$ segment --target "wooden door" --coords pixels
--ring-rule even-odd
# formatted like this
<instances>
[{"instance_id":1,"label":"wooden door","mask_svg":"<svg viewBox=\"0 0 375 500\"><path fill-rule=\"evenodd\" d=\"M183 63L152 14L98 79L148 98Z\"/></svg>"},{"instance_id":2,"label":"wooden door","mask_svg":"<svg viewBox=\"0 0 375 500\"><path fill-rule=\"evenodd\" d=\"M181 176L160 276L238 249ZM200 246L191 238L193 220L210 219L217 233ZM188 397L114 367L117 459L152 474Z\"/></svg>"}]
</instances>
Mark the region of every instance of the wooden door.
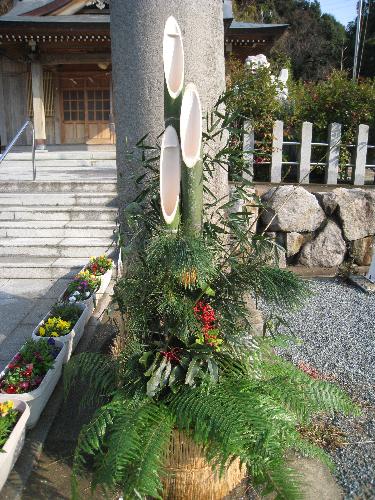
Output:
<instances>
[{"instance_id":1,"label":"wooden door","mask_svg":"<svg viewBox=\"0 0 375 500\"><path fill-rule=\"evenodd\" d=\"M62 132L62 142L68 144L114 144L115 140L113 129L111 125L111 82L107 75L74 76L64 75L60 81L60 92Z\"/></svg>"},{"instance_id":2,"label":"wooden door","mask_svg":"<svg viewBox=\"0 0 375 500\"><path fill-rule=\"evenodd\" d=\"M110 122L111 108L111 102L110 89L96 88L88 88L86 92L87 110L87 134L88 138L87 143L95 144L112 143Z\"/></svg>"},{"instance_id":3,"label":"wooden door","mask_svg":"<svg viewBox=\"0 0 375 500\"><path fill-rule=\"evenodd\" d=\"M68 89L66 88L61 90L62 96L61 95L62 109L62 142L69 144L82 144L86 142L85 99L85 88L76 88Z\"/></svg>"}]
</instances>

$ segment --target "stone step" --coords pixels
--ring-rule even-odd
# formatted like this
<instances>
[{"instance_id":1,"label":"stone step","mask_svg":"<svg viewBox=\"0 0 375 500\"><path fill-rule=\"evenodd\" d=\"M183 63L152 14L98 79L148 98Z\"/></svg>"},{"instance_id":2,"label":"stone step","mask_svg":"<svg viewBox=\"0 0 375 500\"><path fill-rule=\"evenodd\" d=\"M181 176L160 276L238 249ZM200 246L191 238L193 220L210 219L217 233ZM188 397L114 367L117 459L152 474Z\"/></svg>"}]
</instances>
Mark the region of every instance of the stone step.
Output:
<instances>
[{"instance_id":1,"label":"stone step","mask_svg":"<svg viewBox=\"0 0 375 500\"><path fill-rule=\"evenodd\" d=\"M25 278L34 279L57 279L62 277L71 278L87 264L87 258L61 258L29 256L16 255L14 256L0 256L0 279L21 279ZM98 254L92 253L96 256Z\"/></svg>"},{"instance_id":2,"label":"stone step","mask_svg":"<svg viewBox=\"0 0 375 500\"><path fill-rule=\"evenodd\" d=\"M37 171L41 170L48 167L65 168L77 167L84 168L98 167L99 168L116 168L116 159L81 159L73 158L68 160L48 158L42 157L44 158L38 158L35 163ZM10 170L30 168L32 167L31 158L23 160L18 159L10 160L8 156L2 163L2 168L6 168Z\"/></svg>"},{"instance_id":3,"label":"stone step","mask_svg":"<svg viewBox=\"0 0 375 500\"><path fill-rule=\"evenodd\" d=\"M36 181L44 181L50 179L57 182L70 182L74 181L78 178L86 178L91 181L100 182L103 180L108 180L112 182L116 182L116 175L115 170L111 171L104 169L100 171L93 171L90 169L61 169L60 171L56 169L45 172L38 171L36 178ZM0 169L0 182L7 181L32 181L32 171L9 171Z\"/></svg>"},{"instance_id":4,"label":"stone step","mask_svg":"<svg viewBox=\"0 0 375 500\"><path fill-rule=\"evenodd\" d=\"M27 256L50 257L72 257L70 258L83 257L88 258L93 255L98 255L109 252L113 245L113 239L109 238L0 238L0 256L13 256L18 255Z\"/></svg>"},{"instance_id":5,"label":"stone step","mask_svg":"<svg viewBox=\"0 0 375 500\"><path fill-rule=\"evenodd\" d=\"M0 212L0 221L23 220L31 220L35 221L42 220L48 220L53 221L57 220L68 221L116 221L118 209L112 207L92 207L72 206L68 207L58 206L59 207L37 206L30 207L22 206L8 206Z\"/></svg>"},{"instance_id":6,"label":"stone step","mask_svg":"<svg viewBox=\"0 0 375 500\"><path fill-rule=\"evenodd\" d=\"M104 180L108 180L112 182L116 181L116 168L72 167L68 167L64 168L60 167L49 167L47 168L41 168L37 169L36 177L36 181L56 181L73 182L79 179L89 181L100 182ZM0 168L0 182L7 181L32 181L32 172L31 165L27 168L8 169Z\"/></svg>"},{"instance_id":7,"label":"stone step","mask_svg":"<svg viewBox=\"0 0 375 500\"><path fill-rule=\"evenodd\" d=\"M84 192L93 193L97 192L116 193L117 191L117 184L115 180L103 179L99 181L44 181L6 181L0 182L0 193L65 193L86 193Z\"/></svg>"},{"instance_id":8,"label":"stone step","mask_svg":"<svg viewBox=\"0 0 375 500\"><path fill-rule=\"evenodd\" d=\"M15 228L13 229L21 228L28 229L26 228L35 229L46 229L50 228L53 229L66 228L83 229L82 221L74 221L52 220L19 221L13 220L9 221L0 221L0 228ZM101 229L113 230L116 226L115 222L111 221L94 221L85 221L84 228Z\"/></svg>"},{"instance_id":9,"label":"stone step","mask_svg":"<svg viewBox=\"0 0 375 500\"><path fill-rule=\"evenodd\" d=\"M36 160L72 160L76 159L95 160L116 160L116 150L100 151L87 151L83 150L67 151L47 151L42 152L40 151L36 151ZM31 147L30 151L20 152L10 152L7 156L5 161L31 161Z\"/></svg>"},{"instance_id":10,"label":"stone step","mask_svg":"<svg viewBox=\"0 0 375 500\"><path fill-rule=\"evenodd\" d=\"M112 228L90 228L86 227L74 228L70 227L66 228L58 228L54 227L46 228L33 228L27 227L13 228L15 227L7 228L3 228L0 223L0 237L3 238L80 238L84 239L89 238L113 238L113 232L116 226Z\"/></svg>"},{"instance_id":11,"label":"stone step","mask_svg":"<svg viewBox=\"0 0 375 500\"><path fill-rule=\"evenodd\" d=\"M5 211L7 206L15 206L15 205L32 207L33 206L91 206L95 205L106 206L117 206L117 196L113 193L108 193L104 192L98 193L51 193L12 193L0 194L0 204Z\"/></svg>"}]
</instances>

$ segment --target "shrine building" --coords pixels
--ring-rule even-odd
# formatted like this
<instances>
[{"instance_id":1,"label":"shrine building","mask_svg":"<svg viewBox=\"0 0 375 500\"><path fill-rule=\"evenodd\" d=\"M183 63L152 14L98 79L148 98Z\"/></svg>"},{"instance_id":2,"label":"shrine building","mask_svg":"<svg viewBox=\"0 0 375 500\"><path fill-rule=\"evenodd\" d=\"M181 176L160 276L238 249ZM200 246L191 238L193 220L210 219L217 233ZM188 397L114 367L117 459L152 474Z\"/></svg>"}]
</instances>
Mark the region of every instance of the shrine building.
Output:
<instances>
[{"instance_id":1,"label":"shrine building","mask_svg":"<svg viewBox=\"0 0 375 500\"><path fill-rule=\"evenodd\" d=\"M115 144L114 112L111 78L112 73L111 59L110 14L107 0L3 0L0 9L0 113L0 138L2 147L10 142L27 118L33 118L37 148L44 149L48 145L75 144ZM261 53L267 54L275 41L287 30L287 25L269 25L237 22L233 18L230 0L224 0L225 55L231 54L243 60L249 55ZM28 131L18 144L30 144L32 134Z\"/></svg>"}]
</instances>

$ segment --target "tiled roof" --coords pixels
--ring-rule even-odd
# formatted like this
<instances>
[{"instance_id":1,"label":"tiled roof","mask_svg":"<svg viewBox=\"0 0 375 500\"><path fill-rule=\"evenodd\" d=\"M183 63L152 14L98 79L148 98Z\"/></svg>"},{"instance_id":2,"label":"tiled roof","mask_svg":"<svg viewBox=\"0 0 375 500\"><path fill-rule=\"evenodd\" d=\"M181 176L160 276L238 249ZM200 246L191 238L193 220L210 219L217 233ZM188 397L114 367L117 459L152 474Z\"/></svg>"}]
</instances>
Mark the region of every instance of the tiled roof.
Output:
<instances>
[{"instance_id":1,"label":"tiled roof","mask_svg":"<svg viewBox=\"0 0 375 500\"><path fill-rule=\"evenodd\" d=\"M286 24L268 24L258 23L238 22L234 20L233 20L230 26L230 29L245 29L243 30L250 29L254 30L257 29L265 29L286 28L290 25Z\"/></svg>"}]
</instances>

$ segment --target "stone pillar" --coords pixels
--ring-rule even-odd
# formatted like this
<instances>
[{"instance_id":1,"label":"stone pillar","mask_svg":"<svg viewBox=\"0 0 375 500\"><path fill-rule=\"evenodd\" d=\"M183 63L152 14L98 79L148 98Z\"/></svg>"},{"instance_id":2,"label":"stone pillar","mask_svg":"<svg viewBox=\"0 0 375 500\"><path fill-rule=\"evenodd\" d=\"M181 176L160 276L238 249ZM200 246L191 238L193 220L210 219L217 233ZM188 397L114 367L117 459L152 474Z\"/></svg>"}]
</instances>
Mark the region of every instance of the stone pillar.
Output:
<instances>
[{"instance_id":1,"label":"stone pillar","mask_svg":"<svg viewBox=\"0 0 375 500\"><path fill-rule=\"evenodd\" d=\"M282 180L282 164L283 142L283 121L276 120L273 127L273 134L272 155L271 159L270 180L271 183L280 183Z\"/></svg>"},{"instance_id":2,"label":"stone pillar","mask_svg":"<svg viewBox=\"0 0 375 500\"><path fill-rule=\"evenodd\" d=\"M163 34L165 22L170 15L174 16L179 24L182 32L185 56L185 85L190 82L195 83L201 98L203 113L210 110L225 87L224 34L222 0L111 0L111 28L114 94L117 143L118 185L120 199L123 204L133 199L136 191L134 180L136 173L136 162L130 162L127 154L144 135L149 133L151 143L155 143L155 139L164 129L163 113L164 109L164 78L162 54ZM228 192L227 176L222 170L215 175L210 187L217 195L222 196Z\"/></svg>"},{"instance_id":3,"label":"stone pillar","mask_svg":"<svg viewBox=\"0 0 375 500\"><path fill-rule=\"evenodd\" d=\"M36 149L46 149L46 126L44 102L43 81L43 69L40 62L32 62L31 65L32 89L33 105L34 121L36 145Z\"/></svg>"}]
</instances>

